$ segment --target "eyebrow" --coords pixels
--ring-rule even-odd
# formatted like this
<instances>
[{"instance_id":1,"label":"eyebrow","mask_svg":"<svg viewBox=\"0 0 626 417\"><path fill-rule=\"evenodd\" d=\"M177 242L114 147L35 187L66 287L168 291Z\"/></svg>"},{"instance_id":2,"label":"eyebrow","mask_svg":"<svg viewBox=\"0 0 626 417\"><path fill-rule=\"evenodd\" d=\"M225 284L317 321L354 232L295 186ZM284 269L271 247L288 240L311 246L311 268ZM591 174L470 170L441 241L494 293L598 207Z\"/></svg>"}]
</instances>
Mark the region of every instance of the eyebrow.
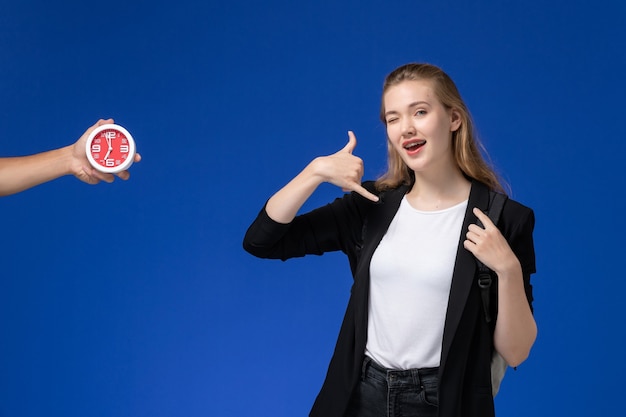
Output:
<instances>
[{"instance_id":1,"label":"eyebrow","mask_svg":"<svg viewBox=\"0 0 626 417\"><path fill-rule=\"evenodd\" d=\"M417 101L409 104L409 105L406 107L410 109L421 105L426 105L431 106L429 105L431 104L426 101ZM400 112L393 110L391 110L384 113L385 116L393 114L397 114Z\"/></svg>"}]
</instances>

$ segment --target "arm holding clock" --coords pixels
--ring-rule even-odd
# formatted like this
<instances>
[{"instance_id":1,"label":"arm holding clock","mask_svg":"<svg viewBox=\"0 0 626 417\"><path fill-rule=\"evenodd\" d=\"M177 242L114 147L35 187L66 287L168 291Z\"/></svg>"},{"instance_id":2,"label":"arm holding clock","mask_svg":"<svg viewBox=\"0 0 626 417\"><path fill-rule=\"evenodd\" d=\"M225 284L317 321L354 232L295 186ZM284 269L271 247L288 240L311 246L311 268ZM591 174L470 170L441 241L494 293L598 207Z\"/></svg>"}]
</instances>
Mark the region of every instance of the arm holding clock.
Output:
<instances>
[{"instance_id":1,"label":"arm holding clock","mask_svg":"<svg viewBox=\"0 0 626 417\"><path fill-rule=\"evenodd\" d=\"M18 157L0 158L0 196L5 196L17 193L38 185L55 179L65 175L74 175L80 180L89 184L96 184L102 181L110 183L114 181L114 174L110 174L99 172L91 166L86 156L85 149L87 138L94 129L101 125L113 123L112 119L105 120L101 119L87 130L74 144L53 150L32 155ZM115 174L123 180L127 180L131 175L127 170ZM141 156L135 153L134 162L140 162Z\"/></svg>"}]
</instances>

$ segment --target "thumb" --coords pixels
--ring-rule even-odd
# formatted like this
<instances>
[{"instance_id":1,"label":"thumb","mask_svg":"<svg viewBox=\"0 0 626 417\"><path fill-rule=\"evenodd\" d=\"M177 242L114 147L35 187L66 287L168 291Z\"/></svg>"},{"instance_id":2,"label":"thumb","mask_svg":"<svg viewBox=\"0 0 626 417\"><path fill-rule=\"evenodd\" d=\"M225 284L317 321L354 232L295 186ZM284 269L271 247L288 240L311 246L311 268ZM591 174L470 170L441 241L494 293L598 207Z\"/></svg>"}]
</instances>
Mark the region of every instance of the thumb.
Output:
<instances>
[{"instance_id":1,"label":"thumb","mask_svg":"<svg viewBox=\"0 0 626 417\"><path fill-rule=\"evenodd\" d=\"M341 150L344 152L347 152L351 154L354 150L356 146L357 143L356 138L353 132L352 131L348 131L349 140L345 147Z\"/></svg>"}]
</instances>

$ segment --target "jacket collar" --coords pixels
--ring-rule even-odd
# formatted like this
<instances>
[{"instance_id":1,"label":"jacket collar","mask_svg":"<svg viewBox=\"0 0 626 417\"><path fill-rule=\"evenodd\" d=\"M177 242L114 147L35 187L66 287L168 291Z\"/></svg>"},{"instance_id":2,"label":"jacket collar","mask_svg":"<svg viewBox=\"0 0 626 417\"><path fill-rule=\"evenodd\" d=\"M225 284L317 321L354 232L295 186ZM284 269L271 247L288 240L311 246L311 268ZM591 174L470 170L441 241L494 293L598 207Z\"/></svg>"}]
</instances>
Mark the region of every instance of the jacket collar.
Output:
<instances>
[{"instance_id":1,"label":"jacket collar","mask_svg":"<svg viewBox=\"0 0 626 417\"><path fill-rule=\"evenodd\" d=\"M489 202L489 190L487 186L475 180L472 183L466 211L461 231L453 274L444 329L441 363L442 369L445 365L446 359L450 350L452 342L456 333L472 287L475 281L476 267L476 261L474 255L463 247L469 225L477 223L477 218L473 213L473 208L477 207L483 211L487 210Z\"/></svg>"},{"instance_id":2,"label":"jacket collar","mask_svg":"<svg viewBox=\"0 0 626 417\"><path fill-rule=\"evenodd\" d=\"M363 247L361 255L361 260L358 264L355 276L355 281L352 290L353 296L363 301L355 305L355 317L358 322L355 327L355 338L365 343L367 336L368 302L369 298L370 278L370 265L373 254L386 232L399 207L402 199L410 187L403 185L398 188L386 191L380 194L380 201L373 206L363 227L362 236L366 243ZM363 352L366 345L362 345Z\"/></svg>"}]
</instances>

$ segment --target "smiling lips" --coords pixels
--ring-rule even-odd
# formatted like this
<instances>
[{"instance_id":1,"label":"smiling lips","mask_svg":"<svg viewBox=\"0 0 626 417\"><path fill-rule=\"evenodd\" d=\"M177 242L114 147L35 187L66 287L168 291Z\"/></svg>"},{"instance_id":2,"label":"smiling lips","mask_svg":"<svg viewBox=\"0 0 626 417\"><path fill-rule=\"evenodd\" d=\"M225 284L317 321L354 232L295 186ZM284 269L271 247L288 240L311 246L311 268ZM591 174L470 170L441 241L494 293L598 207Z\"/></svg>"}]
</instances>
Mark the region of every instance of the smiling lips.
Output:
<instances>
[{"instance_id":1,"label":"smiling lips","mask_svg":"<svg viewBox=\"0 0 626 417\"><path fill-rule=\"evenodd\" d=\"M413 154L417 153L426 142L425 140L410 140L412 141L408 141L403 144L404 149L406 149L408 153L409 154Z\"/></svg>"}]
</instances>

